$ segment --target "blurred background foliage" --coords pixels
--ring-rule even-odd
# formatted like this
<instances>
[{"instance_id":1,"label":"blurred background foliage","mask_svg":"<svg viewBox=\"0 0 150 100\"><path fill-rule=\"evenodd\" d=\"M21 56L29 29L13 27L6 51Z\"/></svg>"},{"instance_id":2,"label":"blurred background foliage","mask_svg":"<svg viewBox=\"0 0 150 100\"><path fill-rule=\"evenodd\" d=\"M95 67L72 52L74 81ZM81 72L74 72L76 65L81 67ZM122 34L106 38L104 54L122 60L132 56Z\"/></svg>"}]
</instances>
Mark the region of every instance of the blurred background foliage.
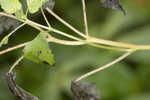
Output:
<instances>
[{"instance_id":1,"label":"blurred background foliage","mask_svg":"<svg viewBox=\"0 0 150 100\"><path fill-rule=\"evenodd\" d=\"M87 46L66 46L53 43L49 43L55 55L56 65L50 68L48 65L42 64L36 64L25 59L16 67L17 77L17 83L23 88L39 97L39 100L73 100L73 98L70 90L71 80L73 80L79 76L111 61L123 53L119 52L102 49L98 49L93 47ZM150 44L149 40L150 34L150 0L120 0L126 10L128 15L124 16L119 10L104 9L101 4L99 0L87 0L87 11L89 27L89 32L91 36L99 37L116 41L120 41L137 44ZM94 83L99 90L102 100L150 100L150 61L150 51L140 51L133 54L127 58L123 61L114 65L110 68L91 76L84 80L90 82ZM56 4L54 10L57 14L77 28L84 32L84 28L82 16L82 11L81 0L55 0ZM15 100L15 98L8 89L6 82L4 78L4 74L18 57L22 55L22 49L19 49L0 56L0 100ZM2 50L7 48L33 39L37 35L38 31L28 26L26 26L16 32L9 40L9 44L0 48ZM67 28L54 18L47 13L46 14L47 16L53 27L54 27L68 33L73 34L73 32ZM42 24L46 25L40 12L30 16L33 20ZM0 38L1 38L9 32L7 31L0 34ZM57 37L64 38L59 36Z\"/></svg>"}]
</instances>

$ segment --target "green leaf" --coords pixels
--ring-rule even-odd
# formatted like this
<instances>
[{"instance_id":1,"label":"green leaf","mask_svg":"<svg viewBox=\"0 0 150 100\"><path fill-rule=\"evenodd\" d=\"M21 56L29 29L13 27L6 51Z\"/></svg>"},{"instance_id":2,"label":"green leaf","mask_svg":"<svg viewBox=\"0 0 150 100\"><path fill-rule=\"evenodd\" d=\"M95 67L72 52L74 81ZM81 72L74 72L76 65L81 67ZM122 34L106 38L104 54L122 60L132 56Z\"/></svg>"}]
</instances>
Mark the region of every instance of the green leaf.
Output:
<instances>
[{"instance_id":1,"label":"green leaf","mask_svg":"<svg viewBox=\"0 0 150 100\"><path fill-rule=\"evenodd\" d=\"M30 13L34 13L38 11L39 9L40 8L41 8L43 4L47 2L49 0L27 0L27 3Z\"/></svg>"},{"instance_id":2,"label":"green leaf","mask_svg":"<svg viewBox=\"0 0 150 100\"><path fill-rule=\"evenodd\" d=\"M52 65L56 62L54 62L54 57L49 47L48 43L46 39L46 35L47 37L46 33L43 32L41 33L33 40L24 48L24 55L26 59L27 57L27 59L37 63L42 63L44 62L50 64L48 65Z\"/></svg>"},{"instance_id":3,"label":"green leaf","mask_svg":"<svg viewBox=\"0 0 150 100\"><path fill-rule=\"evenodd\" d=\"M25 19L26 17L26 16L23 11L23 9L20 10L15 13L15 14L17 18L21 19Z\"/></svg>"},{"instance_id":4,"label":"green leaf","mask_svg":"<svg viewBox=\"0 0 150 100\"><path fill-rule=\"evenodd\" d=\"M8 13L14 13L21 9L22 7L19 1L20 0L0 0L0 4L1 6L4 10L5 11Z\"/></svg>"}]
</instances>

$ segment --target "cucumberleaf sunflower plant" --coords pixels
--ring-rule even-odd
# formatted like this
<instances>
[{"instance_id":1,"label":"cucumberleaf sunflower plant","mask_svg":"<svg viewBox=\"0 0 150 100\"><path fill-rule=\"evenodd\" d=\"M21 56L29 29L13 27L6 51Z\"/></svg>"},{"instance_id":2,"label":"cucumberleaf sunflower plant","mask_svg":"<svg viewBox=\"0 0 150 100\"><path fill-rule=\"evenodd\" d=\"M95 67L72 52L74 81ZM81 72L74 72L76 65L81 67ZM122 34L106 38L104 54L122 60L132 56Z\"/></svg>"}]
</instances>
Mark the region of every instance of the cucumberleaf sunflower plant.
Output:
<instances>
[{"instance_id":1,"label":"cucumberleaf sunflower plant","mask_svg":"<svg viewBox=\"0 0 150 100\"><path fill-rule=\"evenodd\" d=\"M26 42L7 49L3 50L0 51L0 55L4 54L11 51L24 47L22 51L23 51L22 55L11 67L8 73L14 72L13 71L17 64L18 65L20 61L25 58L32 61L36 63L46 63L52 66L55 64L54 55L51 50L48 43L52 43L52 42L68 46L88 45L99 49L105 49L114 50L119 52L123 52L125 53L111 62L94 70L79 77L75 79L75 83L89 76L107 68L119 62L127 57L133 53L137 51L144 50L150 50L150 45L139 45L131 44L120 42L118 42L90 36L93 33L89 33L88 28L87 15L86 8L86 4L85 0L81 0L82 6L83 16L83 20L85 28L85 29L84 33L77 29L66 21L64 20L53 11L54 4L55 4L53 0L0 0L0 5L4 12L0 12L0 16L3 16L11 18L20 21L21 23L20 25L7 35L0 41L0 48L4 45L8 44L9 42L9 37L15 32L26 24L38 30L39 32L35 38L31 41ZM63 30L59 30L52 26L44 13L45 10L51 15L74 32L74 34L78 35L78 37L67 33L63 32ZM103 1L104 7L116 9L120 9L124 14L125 16L126 12L120 4L119 0L106 0L104 2ZM47 26L45 26L36 22L35 22L28 18L28 14L32 14L37 12L40 10L47 24ZM68 40L60 39L51 35L51 32L64 36L68 38Z\"/></svg>"}]
</instances>

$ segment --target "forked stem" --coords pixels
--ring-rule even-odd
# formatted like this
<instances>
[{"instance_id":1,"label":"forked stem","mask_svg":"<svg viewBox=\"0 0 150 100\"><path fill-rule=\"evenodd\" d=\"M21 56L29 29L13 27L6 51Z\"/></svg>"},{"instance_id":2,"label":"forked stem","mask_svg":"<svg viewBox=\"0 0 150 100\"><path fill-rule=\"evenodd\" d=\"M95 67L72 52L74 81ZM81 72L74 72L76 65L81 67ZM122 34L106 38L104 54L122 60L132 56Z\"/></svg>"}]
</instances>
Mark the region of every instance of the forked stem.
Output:
<instances>
[{"instance_id":1,"label":"forked stem","mask_svg":"<svg viewBox=\"0 0 150 100\"><path fill-rule=\"evenodd\" d=\"M87 43L88 45L88 43L90 44L91 43L109 46L116 47L117 47L116 50L119 46L120 49L121 47L123 51L128 51L125 49L129 49L144 50L150 50L150 45L137 45L131 44L120 42L113 41L101 39L102 38L89 37L88 38L87 42L84 42L84 44ZM26 20L26 22L27 24L42 32L43 31L45 31L40 28L43 28L49 30L50 30L48 27L44 26L29 20ZM0 12L0 15L5 16L18 20L22 22L25 22L24 20L17 19L15 16L5 13ZM54 12L51 12L54 14L56 18L56 19L60 21L59 18L61 17L56 17L57 16ZM65 36L66 35L67 37L66 33L62 32L60 33L64 33L63 35ZM60 43L60 40L59 42L55 41L54 42L62 44L64 43ZM85 37L86 39L86 35L83 34ZM49 33L48 35L52 37ZM79 44L82 42L80 41L77 42L81 42ZM65 24L64 22L63 24Z\"/></svg>"},{"instance_id":2,"label":"forked stem","mask_svg":"<svg viewBox=\"0 0 150 100\"><path fill-rule=\"evenodd\" d=\"M115 64L119 62L128 56L136 50L129 50L131 51L127 52L118 58L111 62L103 66L96 69L81 76L75 80L76 82L81 80L85 78L98 72L110 67Z\"/></svg>"},{"instance_id":3,"label":"forked stem","mask_svg":"<svg viewBox=\"0 0 150 100\"><path fill-rule=\"evenodd\" d=\"M86 35L85 35L81 32L68 23L65 21L60 17L54 13L51 9L47 8L45 9L58 20L66 26L79 35L85 38L86 38Z\"/></svg>"},{"instance_id":4,"label":"forked stem","mask_svg":"<svg viewBox=\"0 0 150 100\"><path fill-rule=\"evenodd\" d=\"M49 28L51 28L51 26L49 22L48 23L48 19L47 19L45 14L42 8L41 7L41 12Z\"/></svg>"}]
</instances>

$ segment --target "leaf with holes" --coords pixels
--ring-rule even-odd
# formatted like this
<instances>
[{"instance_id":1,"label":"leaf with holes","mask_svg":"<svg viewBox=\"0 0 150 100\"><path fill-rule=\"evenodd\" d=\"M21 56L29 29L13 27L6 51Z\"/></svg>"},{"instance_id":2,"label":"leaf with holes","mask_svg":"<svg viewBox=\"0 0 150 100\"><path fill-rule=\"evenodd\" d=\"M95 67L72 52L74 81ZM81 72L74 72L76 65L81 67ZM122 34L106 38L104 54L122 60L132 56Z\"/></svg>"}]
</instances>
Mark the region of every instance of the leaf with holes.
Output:
<instances>
[{"instance_id":1,"label":"leaf with holes","mask_svg":"<svg viewBox=\"0 0 150 100\"><path fill-rule=\"evenodd\" d=\"M0 0L0 4L4 11L6 11L8 13L14 13L21 9L22 7L19 1L20 0Z\"/></svg>"},{"instance_id":2,"label":"leaf with holes","mask_svg":"<svg viewBox=\"0 0 150 100\"><path fill-rule=\"evenodd\" d=\"M38 35L38 36L27 45L24 49L24 55L26 59L27 57L27 59L37 63L46 63L50 65L54 65L55 61L54 63L54 57L49 47L48 43L46 39L46 35L47 37L46 33L42 32Z\"/></svg>"},{"instance_id":3,"label":"leaf with holes","mask_svg":"<svg viewBox=\"0 0 150 100\"><path fill-rule=\"evenodd\" d=\"M44 3L48 2L48 0L27 0L27 3L30 13L34 13L38 11L39 9L40 8L41 8Z\"/></svg>"}]
</instances>

